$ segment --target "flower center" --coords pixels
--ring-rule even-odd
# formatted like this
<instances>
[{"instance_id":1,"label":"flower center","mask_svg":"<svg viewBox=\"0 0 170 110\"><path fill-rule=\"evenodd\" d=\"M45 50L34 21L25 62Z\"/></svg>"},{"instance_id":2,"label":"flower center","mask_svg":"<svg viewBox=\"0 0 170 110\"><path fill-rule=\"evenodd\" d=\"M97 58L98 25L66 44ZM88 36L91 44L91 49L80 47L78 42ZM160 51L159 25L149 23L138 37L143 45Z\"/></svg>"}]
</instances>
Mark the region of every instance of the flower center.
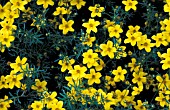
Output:
<instances>
[{"instance_id":1,"label":"flower center","mask_svg":"<svg viewBox=\"0 0 170 110\"><path fill-rule=\"evenodd\" d=\"M20 3L18 2L15 4L18 6L20 6Z\"/></svg>"},{"instance_id":2,"label":"flower center","mask_svg":"<svg viewBox=\"0 0 170 110\"><path fill-rule=\"evenodd\" d=\"M146 46L148 46L148 43L145 42L143 45Z\"/></svg>"},{"instance_id":3,"label":"flower center","mask_svg":"<svg viewBox=\"0 0 170 110\"><path fill-rule=\"evenodd\" d=\"M80 70L75 71L78 73L80 73Z\"/></svg>"},{"instance_id":4,"label":"flower center","mask_svg":"<svg viewBox=\"0 0 170 110\"><path fill-rule=\"evenodd\" d=\"M88 58L92 58L92 55L88 55Z\"/></svg>"}]
</instances>

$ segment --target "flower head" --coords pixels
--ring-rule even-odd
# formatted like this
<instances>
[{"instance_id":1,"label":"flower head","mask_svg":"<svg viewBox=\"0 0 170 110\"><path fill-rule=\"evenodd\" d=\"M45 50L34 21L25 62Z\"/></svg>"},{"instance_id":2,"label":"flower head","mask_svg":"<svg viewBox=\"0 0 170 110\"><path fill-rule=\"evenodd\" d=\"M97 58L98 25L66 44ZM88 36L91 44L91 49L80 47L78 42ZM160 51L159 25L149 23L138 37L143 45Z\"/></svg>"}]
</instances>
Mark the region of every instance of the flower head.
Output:
<instances>
[{"instance_id":1,"label":"flower head","mask_svg":"<svg viewBox=\"0 0 170 110\"><path fill-rule=\"evenodd\" d=\"M116 48L114 47L113 46L113 42L109 40L108 42L107 40L107 44L100 44L100 48L102 49L101 55L104 56L108 55L110 58L114 58L114 53L116 52Z\"/></svg>"},{"instance_id":2,"label":"flower head","mask_svg":"<svg viewBox=\"0 0 170 110\"><path fill-rule=\"evenodd\" d=\"M88 33L90 33L92 31L96 33L97 33L97 30L96 26L97 26L101 23L98 21L93 20L95 19L89 19L88 23L83 23L82 26L87 28L86 31Z\"/></svg>"},{"instance_id":3,"label":"flower head","mask_svg":"<svg viewBox=\"0 0 170 110\"><path fill-rule=\"evenodd\" d=\"M127 5L125 7L125 11L129 11L131 9L136 10L136 5L139 3L137 1L133 0L125 0L121 2L125 5Z\"/></svg>"},{"instance_id":4,"label":"flower head","mask_svg":"<svg viewBox=\"0 0 170 110\"><path fill-rule=\"evenodd\" d=\"M104 7L100 7L100 4L97 4L93 7L91 6L88 8L91 12L92 10L91 17L95 17L96 16L101 17L101 13L104 11Z\"/></svg>"},{"instance_id":5,"label":"flower head","mask_svg":"<svg viewBox=\"0 0 170 110\"><path fill-rule=\"evenodd\" d=\"M59 29L64 31L63 32L64 35L68 33L69 31L74 32L74 28L73 30L72 26L74 23L74 21L73 20L69 20L68 23L63 17L62 22L63 23L59 25Z\"/></svg>"},{"instance_id":6,"label":"flower head","mask_svg":"<svg viewBox=\"0 0 170 110\"><path fill-rule=\"evenodd\" d=\"M71 0L70 4L73 6L76 5L76 6L78 10L83 6L85 6L86 2L82 0Z\"/></svg>"},{"instance_id":7,"label":"flower head","mask_svg":"<svg viewBox=\"0 0 170 110\"><path fill-rule=\"evenodd\" d=\"M37 5L43 5L44 10L45 9L48 8L48 4L49 5L53 6L54 4L53 0L37 0Z\"/></svg>"},{"instance_id":8,"label":"flower head","mask_svg":"<svg viewBox=\"0 0 170 110\"><path fill-rule=\"evenodd\" d=\"M121 66L118 66L117 70L113 70L112 73L113 74L115 75L114 80L115 82L119 82L120 80L124 81L125 79L124 73L125 75L127 72L124 68L123 70Z\"/></svg>"},{"instance_id":9,"label":"flower head","mask_svg":"<svg viewBox=\"0 0 170 110\"><path fill-rule=\"evenodd\" d=\"M88 80L88 85L92 85L94 83L99 84L100 83L100 79L98 79L102 76L100 72L97 72L96 74L95 69L90 69L90 74L86 74L85 78L89 79Z\"/></svg>"}]
</instances>

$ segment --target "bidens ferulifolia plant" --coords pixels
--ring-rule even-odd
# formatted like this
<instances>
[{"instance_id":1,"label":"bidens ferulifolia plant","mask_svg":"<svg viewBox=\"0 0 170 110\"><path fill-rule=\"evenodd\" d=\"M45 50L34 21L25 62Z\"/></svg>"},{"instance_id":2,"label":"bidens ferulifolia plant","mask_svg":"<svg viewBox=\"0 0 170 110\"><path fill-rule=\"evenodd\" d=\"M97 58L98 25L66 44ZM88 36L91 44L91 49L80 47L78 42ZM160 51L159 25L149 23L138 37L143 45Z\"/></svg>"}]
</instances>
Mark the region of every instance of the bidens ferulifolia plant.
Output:
<instances>
[{"instance_id":1,"label":"bidens ferulifolia plant","mask_svg":"<svg viewBox=\"0 0 170 110\"><path fill-rule=\"evenodd\" d=\"M2 0L0 6L0 95L0 110L53 110L104 110L135 109L137 110L170 109L170 44L170 0Z\"/></svg>"}]
</instances>

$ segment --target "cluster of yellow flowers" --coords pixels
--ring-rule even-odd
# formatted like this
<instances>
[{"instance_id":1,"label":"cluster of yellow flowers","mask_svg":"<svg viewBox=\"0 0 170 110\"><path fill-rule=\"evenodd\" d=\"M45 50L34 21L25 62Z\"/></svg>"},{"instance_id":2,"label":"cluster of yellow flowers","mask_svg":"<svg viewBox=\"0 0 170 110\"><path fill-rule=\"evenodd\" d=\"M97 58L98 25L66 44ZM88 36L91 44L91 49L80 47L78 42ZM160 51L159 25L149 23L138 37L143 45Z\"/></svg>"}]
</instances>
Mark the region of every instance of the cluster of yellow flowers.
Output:
<instances>
[{"instance_id":1,"label":"cluster of yellow flowers","mask_svg":"<svg viewBox=\"0 0 170 110\"><path fill-rule=\"evenodd\" d=\"M160 22L161 27L160 32L155 34L156 35L148 36L140 30L140 25L132 26L130 24L124 38L120 35L124 33L123 24L108 19L104 20L104 24L95 18L102 18L102 16L105 11L105 7L100 6L100 4L96 4L93 6L89 6L88 10L91 14L87 21L83 19L82 27L83 33L79 39L83 46L87 47L86 49L85 47L80 57L83 58L78 61L70 56L66 56L58 61L62 73L66 73L65 78L67 84L71 89L67 94L70 98L70 100L74 100L83 104L92 104L90 101L86 100L88 98L92 100L96 100L99 105L103 105L105 110L111 110L115 106L121 106L125 108L134 108L137 110L146 110L148 102L138 99L134 99L145 90L148 90L151 86L158 91L159 96L154 97L154 100L158 102L161 107L170 107L169 100L170 90L170 85L169 72L162 75L158 74L155 78L149 74L149 70L145 69L146 65L142 63L145 59L145 54L143 59L141 60L134 56L131 51L126 52L127 46L122 46L130 44L130 48L137 47L141 51L148 53L152 52L153 48L158 48L161 46L168 47L170 40L170 19L165 19ZM1 27L0 34L0 51L4 52L6 47L10 48L15 38L13 35L14 30L18 30L16 25L14 25L15 19L20 17L20 12L27 13L31 13L32 11L29 7L26 11L25 6L32 0L11 0L3 6L0 3L0 19L2 20L0 23ZM18 55L14 63L10 63L11 70L10 74L5 76L3 74L0 78L0 89L12 89L16 88L26 92L27 86L23 81L26 77L31 78L34 74L34 69L30 68L26 57L21 59ZM59 0L56 9L53 13L54 20L49 19L49 21L53 22L56 27L55 28L62 32L62 36L74 33L75 29L72 27L75 22L71 17L64 16L72 14L72 8L79 10L87 3L82 0ZM39 78L35 78L35 82L31 86L31 90L36 92L41 98L40 100L35 100L27 107L36 110L41 110L45 107L52 110L65 110L63 101L59 101L56 97L58 92L54 91L49 93L46 80L41 81ZM170 71L170 48L168 48L166 53L161 54L158 50L156 55L160 58L160 63L163 63L161 69ZM129 11L130 9L137 10L138 0L123 0L122 3L125 7L125 11ZM52 0L37 0L35 4L41 5L45 10L51 6L54 6L55 2ZM8 99L6 95L5 98L0 100L0 110L7 110L13 101ZM126 65L115 65L115 67L109 62L119 60L127 57L128 56L132 57L130 62ZM102 27L108 37L103 41L96 42L98 38L97 34L101 25ZM170 13L170 0L165 0L164 11ZM41 27L35 23L37 19L29 18L34 21L30 26L36 26L39 31ZM122 90L116 87L120 84L127 86L122 89ZM113 70L105 72L108 67ZM78 85L81 89L79 90L75 89ZM55 21L57 16L61 20ZM128 79L130 75L131 79ZM114 87L114 90L110 89Z\"/></svg>"}]
</instances>

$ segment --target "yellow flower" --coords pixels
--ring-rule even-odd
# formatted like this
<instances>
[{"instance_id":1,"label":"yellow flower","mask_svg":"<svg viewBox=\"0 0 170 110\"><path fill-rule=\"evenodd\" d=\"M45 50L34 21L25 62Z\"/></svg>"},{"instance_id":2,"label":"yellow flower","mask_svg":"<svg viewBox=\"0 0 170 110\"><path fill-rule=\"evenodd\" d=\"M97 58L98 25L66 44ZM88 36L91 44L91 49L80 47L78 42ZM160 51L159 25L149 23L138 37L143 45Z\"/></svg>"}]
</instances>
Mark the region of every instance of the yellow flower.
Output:
<instances>
[{"instance_id":1,"label":"yellow flower","mask_svg":"<svg viewBox=\"0 0 170 110\"><path fill-rule=\"evenodd\" d=\"M25 1L21 0L10 0L10 1L12 4L11 9L12 11L16 9L23 10L25 10L24 4L25 6L27 3L27 1L23 0Z\"/></svg>"},{"instance_id":2,"label":"yellow flower","mask_svg":"<svg viewBox=\"0 0 170 110\"><path fill-rule=\"evenodd\" d=\"M1 3L0 5L0 11L1 15L0 13L0 19L5 19L3 18L7 16L6 15L10 12L9 11L5 6L2 7Z\"/></svg>"},{"instance_id":3,"label":"yellow flower","mask_svg":"<svg viewBox=\"0 0 170 110\"><path fill-rule=\"evenodd\" d=\"M90 33L92 31L96 33L97 33L97 29L96 26L100 25L100 22L99 21L95 21L95 20L90 18L88 22L89 23L83 23L82 26L87 28L86 31L88 33Z\"/></svg>"},{"instance_id":4,"label":"yellow flower","mask_svg":"<svg viewBox=\"0 0 170 110\"><path fill-rule=\"evenodd\" d=\"M45 107L43 107L44 104L40 101L33 101L35 102L31 104L31 106L33 109L34 110L41 110Z\"/></svg>"},{"instance_id":5,"label":"yellow flower","mask_svg":"<svg viewBox=\"0 0 170 110\"><path fill-rule=\"evenodd\" d=\"M137 110L147 110L145 106L144 105L141 100L137 100L137 105L136 105L133 107Z\"/></svg>"},{"instance_id":6,"label":"yellow flower","mask_svg":"<svg viewBox=\"0 0 170 110\"><path fill-rule=\"evenodd\" d=\"M118 66L117 70L113 70L112 73L113 74L115 75L114 80L115 82L119 82L120 80L124 81L125 79L124 73L125 75L127 73L126 69L122 69L122 67L120 66Z\"/></svg>"},{"instance_id":7,"label":"yellow flower","mask_svg":"<svg viewBox=\"0 0 170 110\"><path fill-rule=\"evenodd\" d=\"M0 99L0 110L8 110L7 105L8 103L5 101L1 101Z\"/></svg>"},{"instance_id":8,"label":"yellow flower","mask_svg":"<svg viewBox=\"0 0 170 110\"><path fill-rule=\"evenodd\" d=\"M112 105L116 105L117 104L117 100L113 98L113 93L106 93L108 94L104 95L104 106L105 110L109 110L113 107L109 107Z\"/></svg>"},{"instance_id":9,"label":"yellow flower","mask_svg":"<svg viewBox=\"0 0 170 110\"><path fill-rule=\"evenodd\" d=\"M111 26L112 27L114 27L115 23L114 21L106 20L105 21L106 23L104 27L107 28Z\"/></svg>"},{"instance_id":10,"label":"yellow flower","mask_svg":"<svg viewBox=\"0 0 170 110\"><path fill-rule=\"evenodd\" d=\"M117 101L120 102L121 105L126 107L127 105L126 104L126 100L129 98L128 93L129 95L129 90L126 90L126 89L121 92L121 91L117 89L115 92L117 96Z\"/></svg>"},{"instance_id":11,"label":"yellow flower","mask_svg":"<svg viewBox=\"0 0 170 110\"><path fill-rule=\"evenodd\" d=\"M158 85L158 89L162 89L165 88L170 89L170 82L169 75L167 73L162 76L162 77L158 75L159 76L156 76L157 81L159 82Z\"/></svg>"},{"instance_id":12,"label":"yellow flower","mask_svg":"<svg viewBox=\"0 0 170 110\"><path fill-rule=\"evenodd\" d=\"M104 56L108 55L111 59L114 58L114 53L116 52L116 48L114 47L113 46L113 42L109 40L108 39L107 44L100 44L100 48L102 49L101 55Z\"/></svg>"},{"instance_id":13,"label":"yellow flower","mask_svg":"<svg viewBox=\"0 0 170 110\"><path fill-rule=\"evenodd\" d=\"M31 89L35 90L39 92L42 92L46 90L46 88L47 82L45 81L40 82L40 80L39 79L35 79L35 85L33 85L32 84Z\"/></svg>"},{"instance_id":14,"label":"yellow flower","mask_svg":"<svg viewBox=\"0 0 170 110\"><path fill-rule=\"evenodd\" d=\"M140 86L143 86L143 83L146 83L146 77L143 77L147 74L145 73L140 71L139 73L133 72L133 76L134 78L132 80L133 83L137 83L139 87Z\"/></svg>"},{"instance_id":15,"label":"yellow flower","mask_svg":"<svg viewBox=\"0 0 170 110\"><path fill-rule=\"evenodd\" d=\"M4 33L8 33L10 36L12 34L12 30L16 30L17 28L17 26L12 24L14 23L12 22L3 21L0 23L3 28L0 30Z\"/></svg>"},{"instance_id":16,"label":"yellow flower","mask_svg":"<svg viewBox=\"0 0 170 110\"><path fill-rule=\"evenodd\" d=\"M44 98L43 100L46 105L47 103L47 108L49 109L53 107L54 105L55 107L54 103L59 101L55 98L57 96L57 92L52 92L50 95L47 91L47 93L45 93Z\"/></svg>"},{"instance_id":17,"label":"yellow flower","mask_svg":"<svg viewBox=\"0 0 170 110\"><path fill-rule=\"evenodd\" d=\"M131 94L132 94L132 96L138 95L141 94L139 93L143 91L143 87L141 86L140 85L137 89L137 87L133 87L133 90Z\"/></svg>"},{"instance_id":18,"label":"yellow flower","mask_svg":"<svg viewBox=\"0 0 170 110\"><path fill-rule=\"evenodd\" d=\"M59 15L63 15L67 13L67 10L63 7L57 7L55 12L52 14L56 16Z\"/></svg>"},{"instance_id":19,"label":"yellow flower","mask_svg":"<svg viewBox=\"0 0 170 110\"><path fill-rule=\"evenodd\" d=\"M116 87L116 82L115 84L114 78L113 78L109 76L105 76L105 80L107 81L107 84L109 84L113 86L114 87Z\"/></svg>"},{"instance_id":20,"label":"yellow flower","mask_svg":"<svg viewBox=\"0 0 170 110\"><path fill-rule=\"evenodd\" d=\"M161 107L165 107L163 106L168 105L169 97L169 95L164 96L162 93L159 93L159 97L156 97L155 100L159 102Z\"/></svg>"},{"instance_id":21,"label":"yellow flower","mask_svg":"<svg viewBox=\"0 0 170 110\"><path fill-rule=\"evenodd\" d=\"M170 1L167 0L167 4L164 5L164 12L169 12L170 14Z\"/></svg>"},{"instance_id":22,"label":"yellow flower","mask_svg":"<svg viewBox=\"0 0 170 110\"><path fill-rule=\"evenodd\" d=\"M83 53L82 56L84 57L83 60L83 64L87 64L88 69L89 68L93 66L97 66L98 65L97 61L98 55L97 53L93 53L93 51L94 50L90 49L88 51Z\"/></svg>"},{"instance_id":23,"label":"yellow flower","mask_svg":"<svg viewBox=\"0 0 170 110\"><path fill-rule=\"evenodd\" d=\"M78 10L83 6L85 6L86 2L82 0L71 0L70 4L73 6L76 5L76 6Z\"/></svg>"},{"instance_id":24,"label":"yellow flower","mask_svg":"<svg viewBox=\"0 0 170 110\"><path fill-rule=\"evenodd\" d=\"M21 89L25 91L27 89L27 85L26 84L22 84L21 87Z\"/></svg>"},{"instance_id":25,"label":"yellow flower","mask_svg":"<svg viewBox=\"0 0 170 110\"><path fill-rule=\"evenodd\" d=\"M4 104L7 106L4 106L8 109L4 109L7 110L8 110L9 107L10 109L10 105L13 101L8 98L9 97L5 95L4 98L5 99L0 99L0 106L1 106L1 103L4 102ZM0 107L0 110L4 110L3 108L2 106L2 108Z\"/></svg>"},{"instance_id":26,"label":"yellow flower","mask_svg":"<svg viewBox=\"0 0 170 110\"><path fill-rule=\"evenodd\" d=\"M87 46L92 47L93 43L96 39L96 37L90 37L89 33L87 36L86 35L84 39L82 39L83 43L83 45L89 45Z\"/></svg>"},{"instance_id":27,"label":"yellow flower","mask_svg":"<svg viewBox=\"0 0 170 110\"><path fill-rule=\"evenodd\" d=\"M16 60L14 61L17 63L10 63L10 67L15 70L13 71L15 72L22 71L22 68L21 67L26 63L27 59L25 56L21 61L20 56L17 56Z\"/></svg>"},{"instance_id":28,"label":"yellow flower","mask_svg":"<svg viewBox=\"0 0 170 110\"><path fill-rule=\"evenodd\" d=\"M138 70L140 66L136 64L136 60L137 59L133 58L131 59L132 63L128 63L128 67L131 67L130 71L132 72L133 71L137 69Z\"/></svg>"},{"instance_id":29,"label":"yellow flower","mask_svg":"<svg viewBox=\"0 0 170 110\"><path fill-rule=\"evenodd\" d=\"M97 72L96 74L95 69L90 69L90 74L86 74L85 78L89 79L88 80L88 85L93 85L93 83L100 84L100 79L98 79L102 76L100 72Z\"/></svg>"},{"instance_id":30,"label":"yellow flower","mask_svg":"<svg viewBox=\"0 0 170 110\"><path fill-rule=\"evenodd\" d=\"M72 78L75 80L83 78L85 75L86 70L87 72L87 68L85 66L75 65L73 70L71 70L68 72L72 74Z\"/></svg>"},{"instance_id":31,"label":"yellow flower","mask_svg":"<svg viewBox=\"0 0 170 110\"><path fill-rule=\"evenodd\" d=\"M154 47L155 45L153 42L152 44L150 39L144 39L146 40L142 43L141 47L139 45L139 48L143 48L142 49L144 48L146 52L150 52L151 51L151 47Z\"/></svg>"},{"instance_id":32,"label":"yellow flower","mask_svg":"<svg viewBox=\"0 0 170 110\"><path fill-rule=\"evenodd\" d=\"M170 36L170 31L163 31L162 33L168 43L170 43L170 39L169 34Z\"/></svg>"},{"instance_id":33,"label":"yellow flower","mask_svg":"<svg viewBox=\"0 0 170 110\"><path fill-rule=\"evenodd\" d=\"M163 22L166 26L165 29L166 31L170 31L170 19L164 19Z\"/></svg>"},{"instance_id":34,"label":"yellow flower","mask_svg":"<svg viewBox=\"0 0 170 110\"><path fill-rule=\"evenodd\" d=\"M164 70L168 69L169 67L170 69L170 57L166 58L166 59L161 61L160 63L163 63L162 68Z\"/></svg>"},{"instance_id":35,"label":"yellow flower","mask_svg":"<svg viewBox=\"0 0 170 110\"><path fill-rule=\"evenodd\" d=\"M6 17L5 20L9 22L12 22L13 23L15 18L18 18L19 16L19 14L17 10L13 10L15 11L12 11L7 14L6 13Z\"/></svg>"},{"instance_id":36,"label":"yellow flower","mask_svg":"<svg viewBox=\"0 0 170 110\"><path fill-rule=\"evenodd\" d=\"M155 45L156 47L160 47L161 44L165 46L169 45L168 44L168 42L166 40L166 36L162 36L164 35L161 33L157 33L155 37L155 35L152 36L152 39L156 41Z\"/></svg>"},{"instance_id":37,"label":"yellow flower","mask_svg":"<svg viewBox=\"0 0 170 110\"><path fill-rule=\"evenodd\" d=\"M59 25L59 29L64 31L63 32L64 35L68 33L69 31L74 32L74 28L73 30L72 26L74 23L74 21L73 20L69 20L68 23L63 17L62 22L63 23Z\"/></svg>"},{"instance_id":38,"label":"yellow flower","mask_svg":"<svg viewBox=\"0 0 170 110\"><path fill-rule=\"evenodd\" d=\"M95 17L96 16L101 17L101 13L104 11L104 7L100 7L100 4L97 4L93 7L91 6L88 8L91 12L92 10L91 17Z\"/></svg>"},{"instance_id":39,"label":"yellow flower","mask_svg":"<svg viewBox=\"0 0 170 110\"><path fill-rule=\"evenodd\" d=\"M66 81L68 81L68 84L66 85L71 86L77 86L81 84L82 80L80 79L73 79L73 77L71 76L65 76Z\"/></svg>"},{"instance_id":40,"label":"yellow flower","mask_svg":"<svg viewBox=\"0 0 170 110\"><path fill-rule=\"evenodd\" d=\"M116 36L114 37L119 38L120 37L120 33L124 32L123 31L120 26L121 25L116 24L116 25L108 27L109 37L111 37Z\"/></svg>"},{"instance_id":41,"label":"yellow flower","mask_svg":"<svg viewBox=\"0 0 170 110\"><path fill-rule=\"evenodd\" d=\"M69 70L73 69L72 66L74 64L75 60L74 59L70 59L70 61L68 57L67 57L65 58L63 59L65 60L59 60L58 64L62 66L61 71L62 72L66 72L64 71Z\"/></svg>"},{"instance_id":42,"label":"yellow flower","mask_svg":"<svg viewBox=\"0 0 170 110\"><path fill-rule=\"evenodd\" d=\"M167 51L167 53L163 53L161 56L162 58L166 58L165 59L170 57L170 48L168 48Z\"/></svg>"},{"instance_id":43,"label":"yellow flower","mask_svg":"<svg viewBox=\"0 0 170 110\"><path fill-rule=\"evenodd\" d=\"M141 32L137 32L133 34L127 33L126 35L128 38L124 40L125 45L127 43L131 43L132 46L135 46L137 41L138 41L142 40L139 38L143 35L142 34Z\"/></svg>"},{"instance_id":44,"label":"yellow flower","mask_svg":"<svg viewBox=\"0 0 170 110\"><path fill-rule=\"evenodd\" d=\"M63 107L63 101L59 101L55 104L53 104L54 106L53 105L51 110L64 110L66 109L61 107Z\"/></svg>"},{"instance_id":45,"label":"yellow flower","mask_svg":"<svg viewBox=\"0 0 170 110\"><path fill-rule=\"evenodd\" d=\"M23 78L23 74L13 75L12 73L11 75L7 75L6 77L6 81L10 82L9 83L9 88L12 89L13 89L15 85L17 88L21 88L21 84L20 80L24 79Z\"/></svg>"},{"instance_id":46,"label":"yellow flower","mask_svg":"<svg viewBox=\"0 0 170 110\"><path fill-rule=\"evenodd\" d=\"M133 10L136 10L136 6L138 3L138 1L128 0L124 1L126 0L122 1L122 2L125 6L125 11L129 11L132 7Z\"/></svg>"},{"instance_id":47,"label":"yellow flower","mask_svg":"<svg viewBox=\"0 0 170 110\"><path fill-rule=\"evenodd\" d=\"M44 10L45 9L48 8L48 4L49 5L53 6L54 4L53 0L37 0L37 3L36 1L37 5L43 5Z\"/></svg>"},{"instance_id":48,"label":"yellow flower","mask_svg":"<svg viewBox=\"0 0 170 110\"><path fill-rule=\"evenodd\" d=\"M5 44L7 48L8 46L8 49L11 45L11 42L14 41L15 37L13 36L8 35L8 33L4 32L3 35L1 33L0 38L1 38L0 41L4 46Z\"/></svg>"},{"instance_id":49,"label":"yellow flower","mask_svg":"<svg viewBox=\"0 0 170 110\"><path fill-rule=\"evenodd\" d=\"M137 32L138 32L140 28L141 27L137 25L134 27L131 25L128 26L129 30L126 32L131 34L132 34L132 35Z\"/></svg>"},{"instance_id":50,"label":"yellow flower","mask_svg":"<svg viewBox=\"0 0 170 110\"><path fill-rule=\"evenodd\" d=\"M8 88L8 83L7 85L8 81L5 79L7 78L3 76L5 75L2 75L0 81L0 89L4 88Z\"/></svg>"},{"instance_id":51,"label":"yellow flower","mask_svg":"<svg viewBox=\"0 0 170 110\"><path fill-rule=\"evenodd\" d=\"M95 70L98 71L100 71L106 66L103 60L99 58L99 65L95 66Z\"/></svg>"}]
</instances>

